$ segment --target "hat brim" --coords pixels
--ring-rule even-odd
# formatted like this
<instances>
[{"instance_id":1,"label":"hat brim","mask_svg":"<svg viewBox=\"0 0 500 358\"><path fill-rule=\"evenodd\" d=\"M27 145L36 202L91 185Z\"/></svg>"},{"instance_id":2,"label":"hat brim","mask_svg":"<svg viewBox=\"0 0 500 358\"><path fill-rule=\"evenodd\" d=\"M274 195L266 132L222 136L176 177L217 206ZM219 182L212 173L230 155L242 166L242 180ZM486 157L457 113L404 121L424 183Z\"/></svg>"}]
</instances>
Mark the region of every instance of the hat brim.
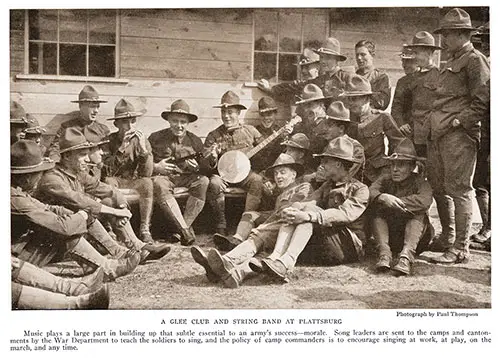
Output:
<instances>
[{"instance_id":1,"label":"hat brim","mask_svg":"<svg viewBox=\"0 0 500 358\"><path fill-rule=\"evenodd\" d=\"M297 173L297 177L298 177L302 176L304 172L304 168L302 164L298 163L291 163L287 164L280 164L271 166L266 169L266 176L271 177L273 176L271 175L275 167L276 168L285 166L292 167Z\"/></svg>"},{"instance_id":2,"label":"hat brim","mask_svg":"<svg viewBox=\"0 0 500 358\"><path fill-rule=\"evenodd\" d=\"M27 124L26 120L22 119L17 119L19 118L13 119L11 117L10 122L12 124L23 124L27 125Z\"/></svg>"},{"instance_id":3,"label":"hat brim","mask_svg":"<svg viewBox=\"0 0 500 358\"><path fill-rule=\"evenodd\" d=\"M399 54L399 56L401 59L410 60L416 60L416 56L411 56Z\"/></svg>"},{"instance_id":4,"label":"hat brim","mask_svg":"<svg viewBox=\"0 0 500 358\"><path fill-rule=\"evenodd\" d=\"M344 92L340 94L339 93L339 97L352 97L365 96L369 96L373 94L373 92L364 92L358 91L360 92Z\"/></svg>"},{"instance_id":5,"label":"hat brim","mask_svg":"<svg viewBox=\"0 0 500 358\"><path fill-rule=\"evenodd\" d=\"M288 141L281 142L280 145L283 146L287 146L303 150L308 151L309 149L302 146L295 142L287 140Z\"/></svg>"},{"instance_id":6,"label":"hat brim","mask_svg":"<svg viewBox=\"0 0 500 358\"><path fill-rule=\"evenodd\" d=\"M352 123L351 122L349 118L343 118L335 117L327 115L326 116L327 119L332 121L339 122L346 124Z\"/></svg>"},{"instance_id":7,"label":"hat brim","mask_svg":"<svg viewBox=\"0 0 500 358\"><path fill-rule=\"evenodd\" d=\"M333 155L331 154L322 153L320 154L313 154L313 157L317 157L321 158L324 157L328 157L343 160L354 163L361 163L362 161L358 159L354 158L350 158Z\"/></svg>"},{"instance_id":8,"label":"hat brim","mask_svg":"<svg viewBox=\"0 0 500 358\"><path fill-rule=\"evenodd\" d=\"M144 115L144 113L140 112L129 112L129 113L117 116L110 118L105 119L109 121L114 120L127 119L132 118L136 118Z\"/></svg>"},{"instance_id":9,"label":"hat brim","mask_svg":"<svg viewBox=\"0 0 500 358\"><path fill-rule=\"evenodd\" d=\"M276 107L271 107L273 108L268 108L260 110L259 109L259 113L263 113L274 112L278 111L278 108Z\"/></svg>"},{"instance_id":10,"label":"hat brim","mask_svg":"<svg viewBox=\"0 0 500 358\"><path fill-rule=\"evenodd\" d=\"M214 105L213 108L237 108L242 110L246 110L247 109L244 105L238 104L229 104L223 103L225 104Z\"/></svg>"},{"instance_id":11,"label":"hat brim","mask_svg":"<svg viewBox=\"0 0 500 358\"><path fill-rule=\"evenodd\" d=\"M173 114L178 114L183 115L187 117L190 123L196 121L198 118L199 117L195 115L190 113L175 111L164 111L161 113L161 117L166 120L168 121L169 116Z\"/></svg>"},{"instance_id":12,"label":"hat brim","mask_svg":"<svg viewBox=\"0 0 500 358\"><path fill-rule=\"evenodd\" d=\"M80 144L70 147L66 148L59 151L60 154L71 151L79 150L83 149L87 149L97 146L89 142L88 142Z\"/></svg>"},{"instance_id":13,"label":"hat brim","mask_svg":"<svg viewBox=\"0 0 500 358\"><path fill-rule=\"evenodd\" d=\"M46 133L46 129L40 126L38 127L33 127L24 129L25 134L26 133L33 134L41 134Z\"/></svg>"},{"instance_id":14,"label":"hat brim","mask_svg":"<svg viewBox=\"0 0 500 358\"><path fill-rule=\"evenodd\" d=\"M443 32L445 30L466 30L475 31L478 29L470 26L458 26L456 27L442 27L434 30L433 33L435 34L439 34Z\"/></svg>"},{"instance_id":15,"label":"hat brim","mask_svg":"<svg viewBox=\"0 0 500 358\"><path fill-rule=\"evenodd\" d=\"M48 170L54 168L55 164L55 162L51 161L42 161L40 165L28 167L12 167L11 165L11 171L10 169L11 174L23 174L40 172Z\"/></svg>"},{"instance_id":16,"label":"hat brim","mask_svg":"<svg viewBox=\"0 0 500 358\"><path fill-rule=\"evenodd\" d=\"M313 51L318 54L328 55L337 57L339 60L340 61L344 61L348 58L347 57L338 53L320 48L321 49L313 50Z\"/></svg>"},{"instance_id":17,"label":"hat brim","mask_svg":"<svg viewBox=\"0 0 500 358\"><path fill-rule=\"evenodd\" d=\"M333 98L334 97L331 96L327 97L316 98L301 100L297 102L295 102L295 105L298 105L311 102L318 101L322 101L329 100Z\"/></svg>"},{"instance_id":18,"label":"hat brim","mask_svg":"<svg viewBox=\"0 0 500 358\"><path fill-rule=\"evenodd\" d=\"M407 48L430 48L436 50L441 50L442 48L442 47L434 45L420 44L410 44L405 46Z\"/></svg>"},{"instance_id":19,"label":"hat brim","mask_svg":"<svg viewBox=\"0 0 500 358\"><path fill-rule=\"evenodd\" d=\"M106 103L109 101L103 100L87 100L83 99L85 100L74 100L69 102L74 103L87 103L85 102L90 103Z\"/></svg>"},{"instance_id":20,"label":"hat brim","mask_svg":"<svg viewBox=\"0 0 500 358\"><path fill-rule=\"evenodd\" d=\"M317 60L311 61L299 62L294 64L297 66L303 66L312 64L317 63L321 62L319 60L319 59Z\"/></svg>"},{"instance_id":21,"label":"hat brim","mask_svg":"<svg viewBox=\"0 0 500 358\"><path fill-rule=\"evenodd\" d=\"M392 155L388 156L384 156L383 159L390 161L419 161L423 162L427 160L427 158L415 156L410 155L393 153Z\"/></svg>"}]
</instances>

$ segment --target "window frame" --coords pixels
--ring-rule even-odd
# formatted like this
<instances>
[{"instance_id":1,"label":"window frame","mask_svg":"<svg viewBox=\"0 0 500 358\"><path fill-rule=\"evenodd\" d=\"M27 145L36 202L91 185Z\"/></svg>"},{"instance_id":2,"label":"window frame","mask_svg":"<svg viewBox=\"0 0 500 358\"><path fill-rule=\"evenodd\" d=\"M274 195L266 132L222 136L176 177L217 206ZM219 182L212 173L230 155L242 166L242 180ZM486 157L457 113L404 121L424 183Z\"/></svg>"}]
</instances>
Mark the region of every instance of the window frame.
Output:
<instances>
[{"instance_id":1,"label":"window frame","mask_svg":"<svg viewBox=\"0 0 500 358\"><path fill-rule=\"evenodd\" d=\"M120 53L121 51L120 40L121 18L119 9L110 9L115 11L115 40L115 73L113 77L95 76L80 76L70 75L48 74L41 74L29 73L30 64L29 53L30 45L29 30L29 11L32 9L26 9L24 13L24 60L23 73L16 75L16 79L57 80L66 81L89 82L87 81L98 82L128 83L128 80L120 78ZM59 37L59 20L57 29L58 37L56 41L35 41L41 43L45 42L57 44L57 72L59 72L59 46L61 43ZM89 44L89 37L88 26L87 29L86 54L86 74L89 70L89 45L95 45L97 44ZM101 45L111 46L113 44L102 44L98 43L97 45ZM87 15L87 27L90 19Z\"/></svg>"},{"instance_id":2,"label":"window frame","mask_svg":"<svg viewBox=\"0 0 500 358\"><path fill-rule=\"evenodd\" d=\"M299 55L303 53L304 47L304 27L305 15L319 16L324 17L325 23L325 29L324 38L317 40L321 42L325 40L330 35L330 17L327 9L321 9L325 12L308 12L301 9L291 9L274 8L272 9L254 9L252 16L252 50L251 67L252 81L261 80L255 78L255 54L260 53L275 54L276 56L275 62L276 70L276 81L269 81L271 84L293 82L281 80L279 78L279 58L280 54L287 55ZM276 12L278 19L277 30L276 34L277 38L277 46L276 51L255 50L255 29L256 17L259 13L264 13ZM300 43L301 49L299 53L284 51L280 51L280 29L279 22L281 13L301 14L301 26ZM297 65L296 74L296 78L299 78L299 69Z\"/></svg>"}]
</instances>

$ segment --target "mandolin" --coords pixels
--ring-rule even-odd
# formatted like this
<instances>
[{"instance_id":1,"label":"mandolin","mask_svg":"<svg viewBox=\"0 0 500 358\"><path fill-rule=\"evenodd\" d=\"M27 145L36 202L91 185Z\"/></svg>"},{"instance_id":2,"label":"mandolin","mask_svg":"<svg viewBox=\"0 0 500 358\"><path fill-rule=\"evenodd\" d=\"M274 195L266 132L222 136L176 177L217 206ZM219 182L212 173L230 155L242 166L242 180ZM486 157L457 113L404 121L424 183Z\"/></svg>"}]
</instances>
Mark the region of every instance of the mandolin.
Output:
<instances>
[{"instance_id":1,"label":"mandolin","mask_svg":"<svg viewBox=\"0 0 500 358\"><path fill-rule=\"evenodd\" d=\"M250 173L251 167L250 159L286 131L285 125L265 139L256 146L245 152L238 150L232 150L223 154L219 159L217 167L220 177L229 183L235 184L244 180L248 175ZM298 116L296 116L290 120L289 124L294 126L303 120Z\"/></svg>"}]
</instances>

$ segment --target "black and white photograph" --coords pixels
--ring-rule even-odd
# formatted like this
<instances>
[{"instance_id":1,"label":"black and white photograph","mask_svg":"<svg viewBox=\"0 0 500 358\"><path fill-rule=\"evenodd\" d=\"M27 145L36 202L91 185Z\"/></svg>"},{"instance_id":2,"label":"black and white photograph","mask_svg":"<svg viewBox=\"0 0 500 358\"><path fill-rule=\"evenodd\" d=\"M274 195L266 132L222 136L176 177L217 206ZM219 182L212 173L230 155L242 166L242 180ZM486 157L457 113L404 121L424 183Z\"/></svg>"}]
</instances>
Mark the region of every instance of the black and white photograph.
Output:
<instances>
[{"instance_id":1,"label":"black and white photograph","mask_svg":"<svg viewBox=\"0 0 500 358\"><path fill-rule=\"evenodd\" d=\"M334 309L491 309L490 88L490 7L476 5L361 7L257 7L181 8L174 8L83 8L21 8L9 8L11 313L23 310L222 310Z\"/></svg>"}]
</instances>

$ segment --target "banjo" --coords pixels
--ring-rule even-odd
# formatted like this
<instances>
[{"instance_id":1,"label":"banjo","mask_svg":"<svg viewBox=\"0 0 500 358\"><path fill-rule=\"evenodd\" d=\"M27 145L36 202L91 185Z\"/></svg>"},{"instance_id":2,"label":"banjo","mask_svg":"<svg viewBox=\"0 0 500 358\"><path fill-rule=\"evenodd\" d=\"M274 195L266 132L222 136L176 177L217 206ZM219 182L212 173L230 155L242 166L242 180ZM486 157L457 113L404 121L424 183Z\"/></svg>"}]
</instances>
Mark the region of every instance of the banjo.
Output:
<instances>
[{"instance_id":1,"label":"banjo","mask_svg":"<svg viewBox=\"0 0 500 358\"><path fill-rule=\"evenodd\" d=\"M285 132L286 128L283 126L256 146L245 152L238 150L232 150L225 153L220 157L217 166L220 177L227 182L233 184L243 181L248 175L250 173L251 167L250 159L275 139ZM289 124L294 126L302 121L301 117L296 116L290 120Z\"/></svg>"}]
</instances>

